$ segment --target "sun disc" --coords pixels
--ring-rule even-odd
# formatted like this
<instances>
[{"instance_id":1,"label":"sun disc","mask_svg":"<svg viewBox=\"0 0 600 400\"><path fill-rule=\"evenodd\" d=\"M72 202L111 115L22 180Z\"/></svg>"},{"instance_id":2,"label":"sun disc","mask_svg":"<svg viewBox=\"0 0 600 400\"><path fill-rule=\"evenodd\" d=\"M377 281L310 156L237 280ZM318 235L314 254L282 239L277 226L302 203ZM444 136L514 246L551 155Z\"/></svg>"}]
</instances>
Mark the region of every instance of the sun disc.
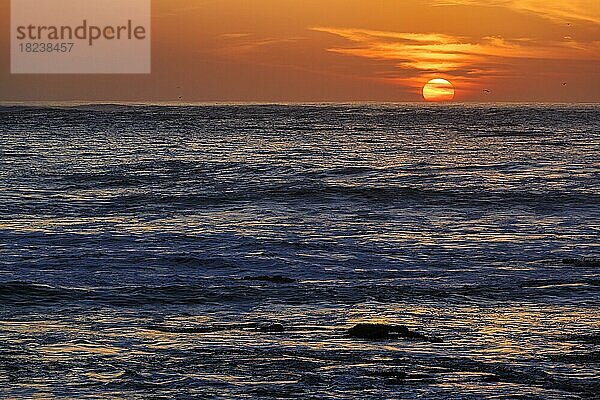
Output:
<instances>
[{"instance_id":1,"label":"sun disc","mask_svg":"<svg viewBox=\"0 0 600 400\"><path fill-rule=\"evenodd\" d=\"M452 101L455 96L455 92L454 87L451 82L445 79L436 78L429 81L423 88L423 98L427 101L431 102L435 102Z\"/></svg>"}]
</instances>

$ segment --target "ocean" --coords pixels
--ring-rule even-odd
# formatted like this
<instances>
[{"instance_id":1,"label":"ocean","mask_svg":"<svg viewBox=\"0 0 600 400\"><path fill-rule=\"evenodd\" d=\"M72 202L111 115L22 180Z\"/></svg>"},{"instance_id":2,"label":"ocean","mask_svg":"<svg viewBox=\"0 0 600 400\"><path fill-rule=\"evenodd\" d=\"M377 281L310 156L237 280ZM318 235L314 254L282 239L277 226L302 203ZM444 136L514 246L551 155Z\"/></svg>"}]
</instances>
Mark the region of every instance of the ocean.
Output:
<instances>
[{"instance_id":1,"label":"ocean","mask_svg":"<svg viewBox=\"0 0 600 400\"><path fill-rule=\"evenodd\" d=\"M166 398L465 399L599 399L600 387L600 105L500 104L496 105L352 104L256 105L58 105L0 105L0 398ZM379 338L351 334L357 323L388 330Z\"/></svg>"}]
</instances>

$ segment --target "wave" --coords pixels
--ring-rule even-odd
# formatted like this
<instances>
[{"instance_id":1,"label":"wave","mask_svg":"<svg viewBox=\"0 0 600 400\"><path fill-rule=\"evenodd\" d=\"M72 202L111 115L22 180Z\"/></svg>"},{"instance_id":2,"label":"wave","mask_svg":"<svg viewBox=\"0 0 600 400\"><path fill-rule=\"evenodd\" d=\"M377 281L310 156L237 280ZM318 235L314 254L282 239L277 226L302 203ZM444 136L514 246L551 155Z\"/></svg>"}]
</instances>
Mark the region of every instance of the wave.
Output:
<instances>
[{"instance_id":1,"label":"wave","mask_svg":"<svg viewBox=\"0 0 600 400\"><path fill-rule=\"evenodd\" d=\"M101 304L125 307L165 304L179 305L240 303L245 305L256 304L266 301L275 301L287 304L310 304L333 303L356 304L374 301L384 304L402 302L409 300L414 302L447 300L457 302L485 303L510 299L527 299L562 298L566 301L585 303L586 299L593 300L597 294L598 281L573 283L538 281L501 285L497 283L493 284L446 286L424 286L417 284L384 284L374 281L370 283L346 285L332 284L314 284L289 278L285 280L285 284L267 279L254 279L246 277L241 277L201 284L175 284L160 286L124 286L89 288L84 289L54 286L23 282L10 282L0 284L0 301L5 304L30 304L51 306L60 303Z\"/></svg>"},{"instance_id":2,"label":"wave","mask_svg":"<svg viewBox=\"0 0 600 400\"><path fill-rule=\"evenodd\" d=\"M328 207L350 203L355 206L361 203L376 204L383 206L401 206L405 204L416 204L420 207L448 207L454 209L480 207L498 210L522 206L531 209L551 210L596 207L600 202L600 194L585 192L554 190L550 189L543 191L511 190L435 189L405 186L372 187L316 184L312 185L301 184L267 185L242 183L237 187L213 190L200 186L196 192L192 187L183 187L167 189L138 189L121 193L107 193L82 195L72 194L51 195L47 192L33 193L26 197L20 198L18 204L7 198L10 207L0 210L0 215L35 215L43 204L44 211L61 215L74 215L81 217L100 215L109 215L132 212L142 216L155 210L190 210L219 209L233 205L258 205L266 203L294 204L298 202Z\"/></svg>"}]
</instances>

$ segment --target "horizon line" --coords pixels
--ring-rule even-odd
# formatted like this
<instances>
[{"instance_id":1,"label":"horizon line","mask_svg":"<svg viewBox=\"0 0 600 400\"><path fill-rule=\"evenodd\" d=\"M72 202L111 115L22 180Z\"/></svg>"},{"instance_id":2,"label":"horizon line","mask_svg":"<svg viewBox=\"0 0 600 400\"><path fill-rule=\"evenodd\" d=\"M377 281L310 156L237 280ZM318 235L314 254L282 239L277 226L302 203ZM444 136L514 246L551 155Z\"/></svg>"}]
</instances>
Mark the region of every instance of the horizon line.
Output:
<instances>
[{"instance_id":1,"label":"horizon line","mask_svg":"<svg viewBox=\"0 0 600 400\"><path fill-rule=\"evenodd\" d=\"M88 106L165 106L177 107L202 106L242 106L246 105L263 106L275 106L348 105L409 105L452 106L491 105L600 105L600 102L583 102L533 101L506 101L484 102L453 102L401 101L376 101L372 100L342 101L194 101L190 102L172 101L130 101L108 100L53 100L31 101L6 101L0 100L0 106Z\"/></svg>"}]
</instances>

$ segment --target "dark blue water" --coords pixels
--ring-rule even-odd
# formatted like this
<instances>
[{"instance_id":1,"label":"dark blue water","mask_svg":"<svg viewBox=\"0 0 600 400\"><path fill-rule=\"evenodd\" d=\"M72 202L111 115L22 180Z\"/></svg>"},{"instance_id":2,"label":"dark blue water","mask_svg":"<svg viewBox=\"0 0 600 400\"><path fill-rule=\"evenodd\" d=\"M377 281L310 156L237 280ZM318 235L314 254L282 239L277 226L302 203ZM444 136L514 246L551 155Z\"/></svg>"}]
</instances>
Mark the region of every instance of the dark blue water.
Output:
<instances>
[{"instance_id":1,"label":"dark blue water","mask_svg":"<svg viewBox=\"0 0 600 400\"><path fill-rule=\"evenodd\" d=\"M3 106L0 115L0 398L123 398L260 398L589 399L600 393L600 238L600 105L528 105L356 105L58 106L46 107ZM349 337L346 330L359 322L400 324L443 341L366 340ZM282 324L283 332L270 332L272 324Z\"/></svg>"}]
</instances>

